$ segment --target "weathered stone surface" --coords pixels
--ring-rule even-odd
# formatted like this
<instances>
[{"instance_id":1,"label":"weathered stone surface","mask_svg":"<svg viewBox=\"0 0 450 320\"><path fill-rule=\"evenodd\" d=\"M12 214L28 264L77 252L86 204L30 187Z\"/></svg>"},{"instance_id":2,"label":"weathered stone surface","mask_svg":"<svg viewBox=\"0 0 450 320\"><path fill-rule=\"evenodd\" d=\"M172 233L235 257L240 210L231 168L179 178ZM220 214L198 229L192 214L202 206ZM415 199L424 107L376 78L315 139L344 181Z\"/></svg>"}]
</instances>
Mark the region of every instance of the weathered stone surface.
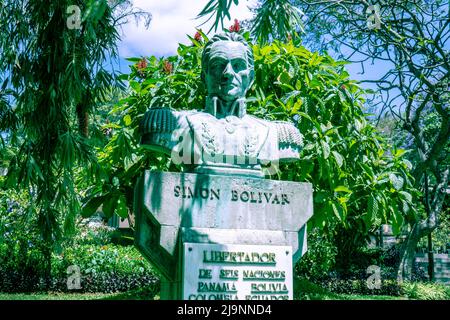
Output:
<instances>
[{"instance_id":1,"label":"weathered stone surface","mask_svg":"<svg viewBox=\"0 0 450 320\"><path fill-rule=\"evenodd\" d=\"M167 278L173 279L176 271L175 267L180 249L178 245L180 241L185 242L220 243L228 244L287 245L292 246L294 263L306 252L306 223L312 214L312 188L310 184L253 178L185 173L167 173L146 171L136 187L136 244L141 250L161 271Z\"/></svg>"}]
</instances>

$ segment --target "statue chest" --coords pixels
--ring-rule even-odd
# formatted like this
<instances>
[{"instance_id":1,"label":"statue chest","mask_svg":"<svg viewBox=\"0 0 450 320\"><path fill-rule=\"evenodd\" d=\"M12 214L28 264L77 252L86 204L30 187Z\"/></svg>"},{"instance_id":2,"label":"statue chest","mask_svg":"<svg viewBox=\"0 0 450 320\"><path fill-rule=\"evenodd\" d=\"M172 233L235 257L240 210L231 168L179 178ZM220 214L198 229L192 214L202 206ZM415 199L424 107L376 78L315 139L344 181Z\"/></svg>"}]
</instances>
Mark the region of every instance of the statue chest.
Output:
<instances>
[{"instance_id":1,"label":"statue chest","mask_svg":"<svg viewBox=\"0 0 450 320\"><path fill-rule=\"evenodd\" d=\"M266 144L269 131L269 127L248 117L240 118L234 116L218 119L202 115L187 117L193 134L193 140L194 153L198 155L203 162L208 162L208 160L215 160L212 162L224 162L231 161L233 157L238 157L250 159L257 159L259 154ZM222 157L228 157L228 160Z\"/></svg>"}]
</instances>

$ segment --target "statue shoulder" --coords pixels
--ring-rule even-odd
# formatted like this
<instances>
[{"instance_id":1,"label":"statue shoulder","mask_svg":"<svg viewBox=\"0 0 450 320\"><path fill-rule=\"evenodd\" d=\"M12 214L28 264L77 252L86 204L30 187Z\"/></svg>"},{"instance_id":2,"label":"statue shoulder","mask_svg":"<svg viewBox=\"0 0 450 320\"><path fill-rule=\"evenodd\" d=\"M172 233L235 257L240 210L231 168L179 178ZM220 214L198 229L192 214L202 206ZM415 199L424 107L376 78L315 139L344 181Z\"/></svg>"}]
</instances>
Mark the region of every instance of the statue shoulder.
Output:
<instances>
[{"instance_id":1,"label":"statue shoulder","mask_svg":"<svg viewBox=\"0 0 450 320\"><path fill-rule=\"evenodd\" d=\"M278 136L279 143L281 147L289 147L299 149L303 146L303 137L299 130L292 123L285 121L273 121L276 127Z\"/></svg>"},{"instance_id":2,"label":"statue shoulder","mask_svg":"<svg viewBox=\"0 0 450 320\"><path fill-rule=\"evenodd\" d=\"M176 129L182 127L186 117L197 112L196 110L182 111L178 111L173 109L169 107L155 107L148 110L144 115L140 123L140 131L141 135L156 133L171 133Z\"/></svg>"}]
</instances>

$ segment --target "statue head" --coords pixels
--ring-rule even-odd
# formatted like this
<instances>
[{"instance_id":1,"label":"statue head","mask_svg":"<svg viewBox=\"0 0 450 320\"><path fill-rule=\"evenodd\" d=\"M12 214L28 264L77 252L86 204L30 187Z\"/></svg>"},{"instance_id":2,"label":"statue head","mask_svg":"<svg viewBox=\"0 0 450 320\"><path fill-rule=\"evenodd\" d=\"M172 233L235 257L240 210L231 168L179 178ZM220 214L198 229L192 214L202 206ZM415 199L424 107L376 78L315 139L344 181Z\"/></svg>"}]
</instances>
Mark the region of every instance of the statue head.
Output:
<instances>
[{"instance_id":1,"label":"statue head","mask_svg":"<svg viewBox=\"0 0 450 320\"><path fill-rule=\"evenodd\" d=\"M238 99L245 98L246 93L252 84L254 79L254 60L252 50L244 38L237 33L223 33L213 36L205 46L202 56L202 79L206 86L209 97L217 97L222 108L229 108L233 107ZM222 110L222 113L229 114L230 110Z\"/></svg>"}]
</instances>

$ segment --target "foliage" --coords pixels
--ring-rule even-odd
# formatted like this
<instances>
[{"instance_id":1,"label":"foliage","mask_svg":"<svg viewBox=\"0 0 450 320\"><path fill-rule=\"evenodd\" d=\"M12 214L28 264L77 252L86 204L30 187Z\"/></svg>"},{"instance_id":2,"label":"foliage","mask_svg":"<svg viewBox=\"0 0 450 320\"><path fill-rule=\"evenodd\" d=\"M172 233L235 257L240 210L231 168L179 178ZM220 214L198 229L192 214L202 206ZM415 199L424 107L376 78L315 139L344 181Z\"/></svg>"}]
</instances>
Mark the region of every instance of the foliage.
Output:
<instances>
[{"instance_id":1,"label":"foliage","mask_svg":"<svg viewBox=\"0 0 450 320\"><path fill-rule=\"evenodd\" d=\"M134 247L127 247L117 246L112 243L117 231L105 226L101 223L95 224L94 219L87 225L80 224L75 235L60 242L56 252L52 254L50 279L47 279L47 266L45 257L42 249L46 244L40 236L36 221L37 217L28 211L26 205L29 201L26 192L18 193L13 190L0 191L0 243L0 292L36 292L48 290L66 292L70 292L67 287L67 281L68 277L67 268L72 265L80 266L82 292L107 292L126 291L143 286L152 285L154 290L158 290L158 281L149 265Z\"/></svg>"},{"instance_id":2,"label":"foliage","mask_svg":"<svg viewBox=\"0 0 450 320\"><path fill-rule=\"evenodd\" d=\"M87 300L113 300L114 297L122 295L119 293L112 294L106 293L69 293L51 292L46 293L0 293L0 300L25 300L29 301L34 300Z\"/></svg>"},{"instance_id":3,"label":"foliage","mask_svg":"<svg viewBox=\"0 0 450 320\"><path fill-rule=\"evenodd\" d=\"M321 296L329 296L333 297L337 296L326 289L316 284L305 278L294 278L294 298L297 300L311 300L316 299Z\"/></svg>"},{"instance_id":4,"label":"foliage","mask_svg":"<svg viewBox=\"0 0 450 320\"><path fill-rule=\"evenodd\" d=\"M377 62L388 66L378 79L363 81L370 83L376 88L373 106L379 108L378 112L381 116L386 111L391 113L403 131L407 132L413 143L413 154L416 158L412 170L412 175L415 179L415 186L423 192L422 202L425 209L411 225L410 231L406 240L399 269L399 276L410 278L413 264L415 249L420 238L429 234L439 226L441 212L446 210L445 205L446 192L441 191L448 186L450 168L448 161L448 149L450 138L449 94L448 85L450 77L450 53L447 49L450 43L450 20L448 19L450 8L448 1L426 1L422 0L404 1L393 0L379 1L370 4L363 0L344 3L333 1L324 1L296 0L296 6L304 9L311 19L306 27L307 33L314 35L306 42L324 50L331 49L344 57L363 64L367 61Z\"/></svg>"},{"instance_id":5,"label":"foliage","mask_svg":"<svg viewBox=\"0 0 450 320\"><path fill-rule=\"evenodd\" d=\"M258 2L255 8L250 9L255 12L255 16L250 22L252 35L256 38L259 43L265 44L273 39L286 40L293 35L297 35L297 31L303 31L303 25L302 20L303 12L293 5L291 1L281 0L264 0ZM225 18L231 19L229 10L232 5L238 5L240 0L210 0L200 13L198 14L197 18L202 18L209 15L208 22L211 18L216 17L214 22L208 33L213 29L217 31L220 22L222 30L224 27L223 22Z\"/></svg>"},{"instance_id":6,"label":"foliage","mask_svg":"<svg viewBox=\"0 0 450 320\"><path fill-rule=\"evenodd\" d=\"M342 62L336 62L328 56L320 56L290 42L286 44L276 41L269 46L254 46L256 78L254 91L256 103L249 106L249 111L259 116L273 120L294 120L307 142L301 154L301 161L280 168L282 173L279 178L284 180L309 181L314 185L315 214L310 224L319 227L331 225L335 222L353 231L356 239L359 231L364 234L382 221L391 221L398 232L404 220L415 220L415 211L412 207L412 186L407 163L402 157L402 150L395 150L390 154L385 152L389 147L366 120L361 108L363 91L359 89L355 82L348 79L348 74L342 66Z\"/></svg>"},{"instance_id":7,"label":"foliage","mask_svg":"<svg viewBox=\"0 0 450 320\"><path fill-rule=\"evenodd\" d=\"M449 237L450 231L450 219L448 211L443 216L444 218L439 228L432 233L432 237L433 251L439 253L450 253L450 241ZM418 248L422 248L424 253L428 251L428 244L426 238L422 238L418 244Z\"/></svg>"},{"instance_id":8,"label":"foliage","mask_svg":"<svg viewBox=\"0 0 450 320\"><path fill-rule=\"evenodd\" d=\"M415 219L408 220L412 227L406 240L399 269L399 277L411 277L415 248L420 238L432 232L439 224L439 215L445 202L446 193L440 191L448 185L450 168L448 164L448 143L450 139L449 93L450 63L448 47L450 39L449 1L430 1L420 0L408 1L388 0L368 2L364 0L347 1L279 0L280 5L286 4L304 10L306 21L305 25L306 33L302 38L311 48L323 52L332 51L344 59L361 64L363 74L366 61L382 63L388 66L379 79L362 81L375 86L374 99L369 103L374 107L382 107L378 112L381 116L387 109L401 123L401 127L413 137L414 145L420 160L413 166L412 175L415 179L415 186L423 191L424 214ZM439 125L434 135L427 135L420 121L430 108L439 119ZM227 14L229 7L209 14L217 16L215 26ZM272 1L264 1L257 11L258 15L269 7ZM269 13L273 21L284 18L283 12ZM254 20L252 28L257 29L265 25L265 20ZM283 35L273 35L274 39L283 39Z\"/></svg>"},{"instance_id":9,"label":"foliage","mask_svg":"<svg viewBox=\"0 0 450 320\"><path fill-rule=\"evenodd\" d=\"M125 247L113 245L106 245L101 247L89 245L79 245L72 247L67 247L58 255L54 255L53 268L53 278L58 280L59 285L57 289L67 291L66 285L67 279L67 268L71 265L76 265L80 268L81 274L81 290L84 292L111 292L126 291L153 284L156 288L159 282L149 264L133 246Z\"/></svg>"},{"instance_id":10,"label":"foliage","mask_svg":"<svg viewBox=\"0 0 450 320\"><path fill-rule=\"evenodd\" d=\"M24 190L28 192L27 212L39 218L33 221L39 226L39 232L46 245L42 247L49 273L51 260L51 252L61 239L64 231L68 235L74 231L75 218L80 209L79 198L75 177L90 173L89 169L95 168L96 160L89 146L88 135L89 115L100 101L104 100L112 85L119 86L104 60L117 58L118 27L129 15L143 15L128 9L131 2L123 0L110 4L105 0L75 1L17 1L5 0L0 7L0 23L2 32L0 38L0 75L1 79L0 128L3 143L0 147L3 153L4 148L15 150L14 154L1 161L8 164L8 178L0 187L8 189ZM80 17L71 15L68 9L75 4L80 10ZM80 28L70 28L69 21L74 18L80 20Z\"/></svg>"},{"instance_id":11,"label":"foliage","mask_svg":"<svg viewBox=\"0 0 450 320\"><path fill-rule=\"evenodd\" d=\"M411 299L426 300L450 300L450 289L448 286L437 284L431 283L409 282L404 282L402 285L402 293L406 296Z\"/></svg>"},{"instance_id":12,"label":"foliage","mask_svg":"<svg viewBox=\"0 0 450 320\"><path fill-rule=\"evenodd\" d=\"M385 294L379 293L382 291L367 291L361 294L358 288L363 282L346 282L334 283L334 285L329 285L317 284L306 279L302 278L294 279L294 299L299 300L389 300L404 299L404 297L399 297L397 288L393 282L384 284L383 293ZM333 290L333 288L341 286L344 286L339 290ZM390 291L388 288L394 289Z\"/></svg>"},{"instance_id":13,"label":"foliage","mask_svg":"<svg viewBox=\"0 0 450 320\"><path fill-rule=\"evenodd\" d=\"M287 40L293 36L297 36L297 32L303 32L303 25L302 20L303 12L293 5L290 1L270 0L263 0L254 10L256 14L254 18L249 22L252 26L251 31L252 35L257 39L259 43L266 44L272 39ZM274 14L275 11L278 14Z\"/></svg>"},{"instance_id":14,"label":"foliage","mask_svg":"<svg viewBox=\"0 0 450 320\"><path fill-rule=\"evenodd\" d=\"M331 279L329 280L320 282L321 286L334 293L341 294L351 294L374 295L387 295L400 296L401 288L396 280L382 279L381 283L381 287L378 289L370 289L367 284L367 279Z\"/></svg>"},{"instance_id":15,"label":"foliage","mask_svg":"<svg viewBox=\"0 0 450 320\"><path fill-rule=\"evenodd\" d=\"M37 218L32 211L27 210L27 206L29 199L26 192L16 192L13 190L0 190L0 233L2 236L0 238L0 291L4 290L8 291L8 288L13 288L20 291L39 290L43 285L41 277L46 269L45 258L42 253L42 248L46 246L39 235L39 231L37 227Z\"/></svg>"},{"instance_id":16,"label":"foliage","mask_svg":"<svg viewBox=\"0 0 450 320\"><path fill-rule=\"evenodd\" d=\"M154 293L153 289L142 288L142 289L131 290L125 293L115 293L111 294L99 293L91 294L93 293L83 293L85 294L77 293L55 293L51 292L46 294L39 293L35 294L4 294L0 293L0 300L159 300L159 296ZM341 295L329 293L319 294L312 294L308 293L298 297L295 299L306 300L390 300L403 299L393 296L375 296L353 295Z\"/></svg>"},{"instance_id":17,"label":"foliage","mask_svg":"<svg viewBox=\"0 0 450 320\"><path fill-rule=\"evenodd\" d=\"M232 19L229 13L229 10L232 4L238 4L238 0L210 0L204 8L199 14L197 18L201 18L209 14L211 15L205 23L211 19L216 12L216 18L214 24L209 31L211 31L214 27L214 31L218 31L217 30L218 25L220 21L223 30L223 20L226 16L228 19Z\"/></svg>"},{"instance_id":18,"label":"foliage","mask_svg":"<svg viewBox=\"0 0 450 320\"><path fill-rule=\"evenodd\" d=\"M11 248L0 244L0 280L0 292L37 292L49 290L56 292L74 292L67 285L68 277L74 273L68 273L68 266L79 266L81 274L81 289L74 291L79 292L123 292L143 287L147 287L155 292L159 291L159 281L152 269L137 250L132 246L124 247L109 244L104 246L90 245L77 245L66 247L58 254L52 254L51 286L46 286L44 279L44 271L42 255L36 248L27 248L27 260L21 255L19 250L11 251Z\"/></svg>"},{"instance_id":19,"label":"foliage","mask_svg":"<svg viewBox=\"0 0 450 320\"><path fill-rule=\"evenodd\" d=\"M332 239L328 239L328 236L317 229L312 230L308 230L307 239L308 249L306 253L296 265L295 268L295 274L306 279L315 280L322 279L329 276L330 272L334 270L337 251L336 246Z\"/></svg>"}]
</instances>

